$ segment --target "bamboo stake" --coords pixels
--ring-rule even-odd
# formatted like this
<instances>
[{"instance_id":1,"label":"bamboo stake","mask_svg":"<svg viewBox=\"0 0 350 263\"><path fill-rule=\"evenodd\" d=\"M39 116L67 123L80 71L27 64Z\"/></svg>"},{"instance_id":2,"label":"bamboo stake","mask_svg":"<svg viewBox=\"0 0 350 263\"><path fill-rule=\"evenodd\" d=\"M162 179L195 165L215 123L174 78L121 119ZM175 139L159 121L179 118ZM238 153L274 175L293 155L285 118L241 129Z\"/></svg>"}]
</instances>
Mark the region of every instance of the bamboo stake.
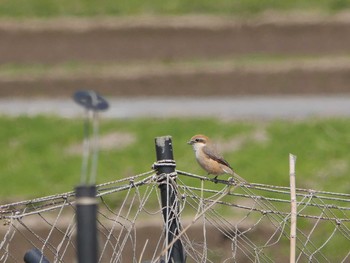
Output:
<instances>
[{"instance_id":1,"label":"bamboo stake","mask_svg":"<svg viewBox=\"0 0 350 263\"><path fill-rule=\"evenodd\" d=\"M289 162L290 184L291 206L291 218L290 239L290 263L295 263L296 253L296 237L297 217L296 188L295 169L296 159L297 157L295 155L289 154Z\"/></svg>"}]
</instances>

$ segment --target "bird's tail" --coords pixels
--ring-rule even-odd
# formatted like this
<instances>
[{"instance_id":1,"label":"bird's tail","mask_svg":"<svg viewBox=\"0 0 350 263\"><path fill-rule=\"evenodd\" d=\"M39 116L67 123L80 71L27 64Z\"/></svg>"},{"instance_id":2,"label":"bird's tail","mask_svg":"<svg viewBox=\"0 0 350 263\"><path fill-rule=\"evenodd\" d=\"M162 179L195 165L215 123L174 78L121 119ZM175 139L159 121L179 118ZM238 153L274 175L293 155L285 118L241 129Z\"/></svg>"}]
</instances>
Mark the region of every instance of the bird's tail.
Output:
<instances>
[{"instance_id":1,"label":"bird's tail","mask_svg":"<svg viewBox=\"0 0 350 263\"><path fill-rule=\"evenodd\" d=\"M240 183L248 183L245 179L240 176L232 170L231 171L229 174L231 174L235 180L239 182Z\"/></svg>"},{"instance_id":2,"label":"bird's tail","mask_svg":"<svg viewBox=\"0 0 350 263\"><path fill-rule=\"evenodd\" d=\"M234 179L241 183L248 183L248 182L236 173L234 172L232 168L225 170L226 173L232 175Z\"/></svg>"},{"instance_id":3,"label":"bird's tail","mask_svg":"<svg viewBox=\"0 0 350 263\"><path fill-rule=\"evenodd\" d=\"M233 171L232 176L233 174L234 179L235 179L241 183L248 183L246 180Z\"/></svg>"}]
</instances>

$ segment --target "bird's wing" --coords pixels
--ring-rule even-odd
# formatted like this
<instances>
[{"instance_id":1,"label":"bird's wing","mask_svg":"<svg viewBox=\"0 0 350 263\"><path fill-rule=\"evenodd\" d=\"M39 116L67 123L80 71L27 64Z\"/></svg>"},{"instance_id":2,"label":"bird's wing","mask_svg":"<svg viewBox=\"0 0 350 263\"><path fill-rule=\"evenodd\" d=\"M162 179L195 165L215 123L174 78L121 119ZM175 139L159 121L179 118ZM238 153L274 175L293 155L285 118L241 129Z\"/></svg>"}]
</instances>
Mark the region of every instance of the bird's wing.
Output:
<instances>
[{"instance_id":1,"label":"bird's wing","mask_svg":"<svg viewBox=\"0 0 350 263\"><path fill-rule=\"evenodd\" d=\"M204 146L203 149L204 153L206 154L212 159L222 164L227 166L232 170L233 170L229 163L216 151L214 147L208 147Z\"/></svg>"},{"instance_id":2,"label":"bird's wing","mask_svg":"<svg viewBox=\"0 0 350 263\"><path fill-rule=\"evenodd\" d=\"M234 172L233 168L230 165L219 153L218 155L217 149L216 151L215 147L208 147L204 146L203 149L204 153L208 155L209 157L218 162L229 167L232 171L232 174L238 181L247 183L247 181ZM213 149L210 149L211 148Z\"/></svg>"}]
</instances>

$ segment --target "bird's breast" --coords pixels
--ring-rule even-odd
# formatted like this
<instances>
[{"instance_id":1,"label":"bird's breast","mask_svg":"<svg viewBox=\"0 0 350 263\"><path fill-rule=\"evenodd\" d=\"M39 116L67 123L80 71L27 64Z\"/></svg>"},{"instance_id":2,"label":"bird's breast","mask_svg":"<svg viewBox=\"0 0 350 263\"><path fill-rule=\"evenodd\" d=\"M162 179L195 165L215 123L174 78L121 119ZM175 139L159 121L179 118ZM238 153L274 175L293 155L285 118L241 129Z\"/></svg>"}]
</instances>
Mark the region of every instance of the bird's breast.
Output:
<instances>
[{"instance_id":1,"label":"bird's breast","mask_svg":"<svg viewBox=\"0 0 350 263\"><path fill-rule=\"evenodd\" d=\"M202 151L196 151L196 158L201 167L205 170L210 174L217 175L225 173L225 172L222 166L224 166L223 165L214 160L210 158Z\"/></svg>"}]
</instances>

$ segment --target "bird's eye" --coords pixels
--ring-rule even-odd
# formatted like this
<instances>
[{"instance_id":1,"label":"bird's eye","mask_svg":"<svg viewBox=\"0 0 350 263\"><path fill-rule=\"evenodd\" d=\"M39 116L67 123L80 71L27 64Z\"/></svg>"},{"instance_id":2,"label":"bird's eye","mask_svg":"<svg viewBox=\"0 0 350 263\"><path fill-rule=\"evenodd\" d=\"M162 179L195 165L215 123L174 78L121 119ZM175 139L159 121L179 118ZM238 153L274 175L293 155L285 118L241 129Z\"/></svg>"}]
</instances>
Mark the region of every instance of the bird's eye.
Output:
<instances>
[{"instance_id":1,"label":"bird's eye","mask_svg":"<svg viewBox=\"0 0 350 263\"><path fill-rule=\"evenodd\" d=\"M197 142L201 142L203 140L199 138L196 138L195 141Z\"/></svg>"}]
</instances>

